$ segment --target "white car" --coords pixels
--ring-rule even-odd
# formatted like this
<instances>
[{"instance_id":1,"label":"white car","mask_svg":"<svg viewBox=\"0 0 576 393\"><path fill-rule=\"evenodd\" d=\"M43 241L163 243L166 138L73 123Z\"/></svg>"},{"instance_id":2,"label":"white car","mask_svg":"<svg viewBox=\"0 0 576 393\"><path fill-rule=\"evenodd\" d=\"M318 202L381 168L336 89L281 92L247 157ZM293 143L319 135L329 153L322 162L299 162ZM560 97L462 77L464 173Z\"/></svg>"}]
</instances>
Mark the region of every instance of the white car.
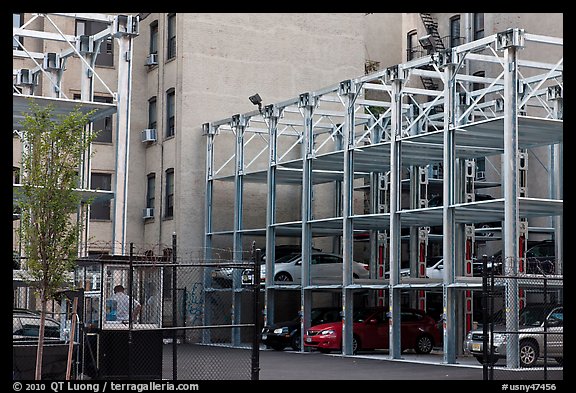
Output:
<instances>
[{"instance_id":1,"label":"white car","mask_svg":"<svg viewBox=\"0 0 576 393\"><path fill-rule=\"evenodd\" d=\"M440 259L431 266L427 266L426 271L426 278L432 278L443 279L443 259ZM400 270L400 277L410 277L410 268L404 268ZM385 278L388 279L390 275L390 271L385 271Z\"/></svg>"},{"instance_id":2,"label":"white car","mask_svg":"<svg viewBox=\"0 0 576 393\"><path fill-rule=\"evenodd\" d=\"M336 284L342 282L343 258L341 255L322 252L314 252L311 256L311 261L310 274L312 282L320 280L324 283L332 283ZM276 261L275 266L274 281L286 284L298 284L301 280L302 259L299 253L291 259L283 261ZM367 264L353 261L353 278L369 278L369 268ZM242 280L244 284L252 284L252 279L251 271L245 271ZM263 283L266 277L266 266L262 264L260 278Z\"/></svg>"}]
</instances>

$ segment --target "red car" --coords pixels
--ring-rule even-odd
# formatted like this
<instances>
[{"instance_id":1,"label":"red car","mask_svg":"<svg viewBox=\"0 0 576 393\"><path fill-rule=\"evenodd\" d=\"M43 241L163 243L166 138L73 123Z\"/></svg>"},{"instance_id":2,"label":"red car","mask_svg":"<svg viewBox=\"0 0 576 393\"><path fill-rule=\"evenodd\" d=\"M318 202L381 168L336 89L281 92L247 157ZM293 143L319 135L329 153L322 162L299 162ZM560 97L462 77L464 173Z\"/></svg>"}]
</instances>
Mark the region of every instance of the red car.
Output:
<instances>
[{"instance_id":1,"label":"red car","mask_svg":"<svg viewBox=\"0 0 576 393\"><path fill-rule=\"evenodd\" d=\"M389 322L385 308L360 308L353 311L353 354L360 350L383 349L389 349ZM418 353L423 354L430 353L433 347L441 344L441 333L435 320L420 310L408 309L401 309L401 340L402 350L413 349ZM334 350L341 350L342 336L342 321L311 326L304 336L304 345L311 348L315 348L324 353Z\"/></svg>"}]
</instances>

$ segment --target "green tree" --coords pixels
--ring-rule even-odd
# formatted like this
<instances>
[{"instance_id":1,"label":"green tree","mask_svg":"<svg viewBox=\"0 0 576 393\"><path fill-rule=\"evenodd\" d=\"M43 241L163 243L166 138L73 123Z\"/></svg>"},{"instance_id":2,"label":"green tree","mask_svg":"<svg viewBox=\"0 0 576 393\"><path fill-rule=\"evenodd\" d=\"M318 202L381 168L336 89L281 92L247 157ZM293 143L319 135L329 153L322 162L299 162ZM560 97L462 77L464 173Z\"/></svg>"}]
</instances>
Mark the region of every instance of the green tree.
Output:
<instances>
[{"instance_id":1,"label":"green tree","mask_svg":"<svg viewBox=\"0 0 576 393\"><path fill-rule=\"evenodd\" d=\"M18 197L18 204L21 210L21 239L27 259L27 270L30 276L30 285L35 288L41 304L41 315L36 363L35 378L41 380L45 321L48 300L55 298L56 292L67 285L67 279L76 261L78 240L82 229L82 220L76 220L75 214L81 203L81 196L73 190L79 186L78 173L82 155L87 150L95 136L95 132L89 132L87 125L93 112L82 113L79 106L66 115L53 115L54 110L52 105L41 107L31 100L29 113L24 114L22 134L23 151L21 164L22 184Z\"/></svg>"}]
</instances>

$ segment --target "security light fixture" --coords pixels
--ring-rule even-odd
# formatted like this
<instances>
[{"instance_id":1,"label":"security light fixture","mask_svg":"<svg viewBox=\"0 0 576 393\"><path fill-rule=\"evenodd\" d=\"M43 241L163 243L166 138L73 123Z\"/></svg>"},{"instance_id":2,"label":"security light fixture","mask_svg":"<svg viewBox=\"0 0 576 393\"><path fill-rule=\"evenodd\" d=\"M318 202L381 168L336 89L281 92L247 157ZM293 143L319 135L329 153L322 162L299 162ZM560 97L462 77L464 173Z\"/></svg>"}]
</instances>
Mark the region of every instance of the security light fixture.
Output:
<instances>
[{"instance_id":1,"label":"security light fixture","mask_svg":"<svg viewBox=\"0 0 576 393\"><path fill-rule=\"evenodd\" d=\"M433 49L433 44L432 39L430 33L419 38L419 41L422 47L427 50Z\"/></svg>"},{"instance_id":2,"label":"security light fixture","mask_svg":"<svg viewBox=\"0 0 576 393\"><path fill-rule=\"evenodd\" d=\"M258 93L255 94L249 97L249 99L254 105L258 105L259 112L262 113L262 100Z\"/></svg>"}]
</instances>

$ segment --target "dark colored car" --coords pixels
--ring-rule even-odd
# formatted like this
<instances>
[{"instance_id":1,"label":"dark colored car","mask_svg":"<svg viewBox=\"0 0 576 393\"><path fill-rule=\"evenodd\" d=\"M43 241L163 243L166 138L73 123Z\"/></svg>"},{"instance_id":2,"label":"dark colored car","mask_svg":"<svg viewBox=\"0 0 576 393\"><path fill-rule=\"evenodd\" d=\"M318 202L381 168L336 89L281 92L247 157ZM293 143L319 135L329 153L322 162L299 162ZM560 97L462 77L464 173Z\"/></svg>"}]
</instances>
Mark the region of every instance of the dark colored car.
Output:
<instances>
[{"instance_id":1,"label":"dark colored car","mask_svg":"<svg viewBox=\"0 0 576 393\"><path fill-rule=\"evenodd\" d=\"M21 309L13 309L13 334L12 357L13 379L18 380L33 380L35 377L36 355L37 350L40 321L40 312ZM61 331L59 322L52 318L47 316L45 320L42 375L42 380L63 380L66 376L68 357L69 343L61 338ZM76 358L78 343L75 343L72 354L74 363Z\"/></svg>"},{"instance_id":2,"label":"dark colored car","mask_svg":"<svg viewBox=\"0 0 576 393\"><path fill-rule=\"evenodd\" d=\"M21 309L13 309L13 341L38 340L40 321L40 314L33 311ZM44 331L45 339L50 340L60 340L60 324L52 318L46 316L45 323L45 327Z\"/></svg>"},{"instance_id":3,"label":"dark colored car","mask_svg":"<svg viewBox=\"0 0 576 393\"><path fill-rule=\"evenodd\" d=\"M525 255L526 259L526 274L541 274L548 275L555 274L556 269L555 266L555 245L554 240L546 240L537 242L528 247ZM493 260L496 263L502 264L502 250L498 250L489 260ZM502 274L502 269L494 273L498 274Z\"/></svg>"},{"instance_id":4,"label":"dark colored car","mask_svg":"<svg viewBox=\"0 0 576 393\"><path fill-rule=\"evenodd\" d=\"M300 351L301 319L299 316L294 319L289 321L278 322L269 326L265 326L262 330L261 337L261 342L267 346L279 351L284 350L287 346L297 351ZM325 323L337 321L341 319L340 313L342 308L334 307L323 307L321 308L315 308L311 310L311 325L315 325Z\"/></svg>"},{"instance_id":5,"label":"dark colored car","mask_svg":"<svg viewBox=\"0 0 576 393\"><path fill-rule=\"evenodd\" d=\"M386 308L378 307L376 308L363 308L355 309L353 315L353 354L361 350L384 349L389 349L389 322ZM401 311L401 350L413 349L418 353L423 354L430 353L434 346L441 344L441 333L435 320L422 311L408 308ZM317 349L322 352L327 353L334 350L341 350L342 338L342 321L311 326L304 336L304 346Z\"/></svg>"}]
</instances>

